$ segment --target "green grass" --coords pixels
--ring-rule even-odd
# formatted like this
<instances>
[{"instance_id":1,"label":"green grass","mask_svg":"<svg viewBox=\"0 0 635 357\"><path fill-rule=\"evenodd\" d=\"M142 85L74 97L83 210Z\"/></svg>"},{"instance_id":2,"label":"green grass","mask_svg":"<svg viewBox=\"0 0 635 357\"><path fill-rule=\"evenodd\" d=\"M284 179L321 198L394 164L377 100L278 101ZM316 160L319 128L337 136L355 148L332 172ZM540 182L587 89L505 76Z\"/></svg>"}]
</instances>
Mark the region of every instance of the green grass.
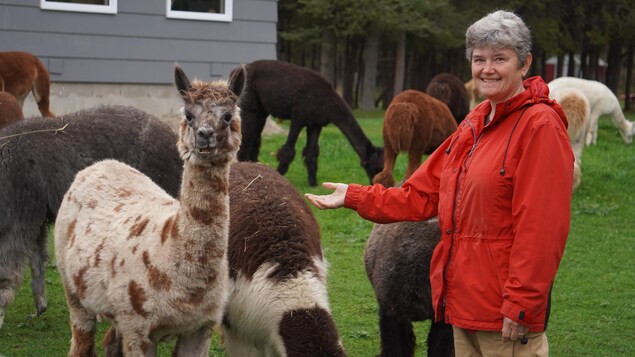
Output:
<instances>
[{"instance_id":1,"label":"green grass","mask_svg":"<svg viewBox=\"0 0 635 357\"><path fill-rule=\"evenodd\" d=\"M552 356L635 356L635 226L633 222L635 210L635 145L625 146L610 119L603 117L600 122L598 145L584 148L582 185L573 195L571 230L564 256L553 290L553 307L548 334ZM350 210L321 211L313 209L321 226L324 252L330 264L329 289L331 308L346 349L350 356L372 357L379 351L379 335L377 321L377 307L372 289L366 278L363 265L363 248L373 224L363 220ZM4 327L0 331L0 356L65 356L68 350L70 335L66 305L55 265L50 263L46 272L49 310L42 317L33 317L34 309L28 275L17 294L16 301L7 309ZM332 125L321 131L318 181L369 183L358 158L341 133ZM312 188L307 185L306 171L302 163L301 152L306 138L302 135L296 149L298 154L286 176L302 192L326 193L321 187ZM356 113L364 130L375 144L381 142L381 111ZM283 135L264 137L260 160L276 168L275 152L285 139ZM419 346L416 356L425 356L425 340L429 322L415 323ZM406 164L402 154L398 161L396 177L401 177ZM215 336L211 356L223 356ZM161 356L169 356L168 345L159 350ZM635 113L626 113L630 120L635 119ZM100 324L100 334L106 325Z\"/></svg>"}]
</instances>

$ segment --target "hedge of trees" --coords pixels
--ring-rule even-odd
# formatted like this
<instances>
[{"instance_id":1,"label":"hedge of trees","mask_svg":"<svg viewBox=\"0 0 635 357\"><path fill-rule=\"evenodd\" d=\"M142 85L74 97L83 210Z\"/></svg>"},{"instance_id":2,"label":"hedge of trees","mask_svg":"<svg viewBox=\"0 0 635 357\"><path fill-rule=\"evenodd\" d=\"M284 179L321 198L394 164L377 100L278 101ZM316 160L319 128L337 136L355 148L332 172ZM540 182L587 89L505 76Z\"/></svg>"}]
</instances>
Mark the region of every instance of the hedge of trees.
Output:
<instances>
[{"instance_id":1,"label":"hedge of trees","mask_svg":"<svg viewBox=\"0 0 635 357\"><path fill-rule=\"evenodd\" d=\"M406 88L423 90L434 75L441 72L454 73L466 81L470 78L469 65L464 54L464 32L469 25L487 13L499 9L511 10L521 16L531 28L534 41L532 75L545 75L547 58L557 57L556 76L576 76L603 81L617 94L630 95L633 91L633 56L635 48L635 9L631 0L531 0L499 0L487 1L447 0L278 0L278 59L318 70L332 82L351 106L367 109L388 105L394 94ZM601 76L601 60L607 63L605 72ZM574 66L576 57L580 62L578 74Z\"/></svg>"}]
</instances>

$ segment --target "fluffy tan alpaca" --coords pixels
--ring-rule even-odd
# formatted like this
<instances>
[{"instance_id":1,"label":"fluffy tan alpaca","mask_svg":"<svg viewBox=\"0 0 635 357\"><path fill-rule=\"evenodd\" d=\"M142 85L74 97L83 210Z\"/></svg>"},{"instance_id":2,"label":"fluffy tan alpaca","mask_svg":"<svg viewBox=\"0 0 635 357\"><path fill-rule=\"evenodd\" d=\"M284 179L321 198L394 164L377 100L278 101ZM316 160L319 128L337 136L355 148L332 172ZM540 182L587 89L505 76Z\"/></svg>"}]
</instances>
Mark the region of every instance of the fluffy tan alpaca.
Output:
<instances>
[{"instance_id":1,"label":"fluffy tan alpaca","mask_svg":"<svg viewBox=\"0 0 635 357\"><path fill-rule=\"evenodd\" d=\"M174 356L208 356L212 327L221 322L228 287L227 248L229 216L228 184L230 163L234 161L241 142L239 109L236 103L244 85L244 71L237 71L229 82L221 81L206 83L189 80L178 65L175 71L176 86L183 100L185 117L181 122L177 147L184 163L180 200L176 200L135 169L114 160L107 160L93 165L80 172L64 197L55 225L55 253L69 308L72 337L69 356L93 356L96 319L98 315L110 321L121 340L125 356L154 356L158 341L175 334L178 338Z\"/></svg>"},{"instance_id":2,"label":"fluffy tan alpaca","mask_svg":"<svg viewBox=\"0 0 635 357\"><path fill-rule=\"evenodd\" d=\"M554 98L561 106L567 117L568 123L567 131L575 157L573 181L573 188L574 190L581 184L581 159L583 150L586 143L586 138L591 125L591 111L589 102L583 92L576 88L570 87L562 87L550 92L550 97Z\"/></svg>"},{"instance_id":3,"label":"fluffy tan alpaca","mask_svg":"<svg viewBox=\"0 0 635 357\"><path fill-rule=\"evenodd\" d=\"M469 110L471 110L475 108L481 100L480 94L477 88L476 87L473 79L468 80L464 85L467 91L469 100Z\"/></svg>"}]
</instances>

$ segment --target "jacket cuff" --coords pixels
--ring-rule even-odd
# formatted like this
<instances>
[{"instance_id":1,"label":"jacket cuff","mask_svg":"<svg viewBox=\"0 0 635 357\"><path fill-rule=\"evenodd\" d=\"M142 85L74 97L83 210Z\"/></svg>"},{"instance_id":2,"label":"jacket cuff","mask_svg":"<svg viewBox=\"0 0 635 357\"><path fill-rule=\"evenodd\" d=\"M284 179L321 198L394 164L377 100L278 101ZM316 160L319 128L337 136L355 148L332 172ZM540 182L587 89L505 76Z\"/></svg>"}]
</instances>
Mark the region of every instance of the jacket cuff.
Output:
<instances>
[{"instance_id":1,"label":"jacket cuff","mask_svg":"<svg viewBox=\"0 0 635 357\"><path fill-rule=\"evenodd\" d=\"M515 304L507 300L504 300L500 312L505 316L519 324L526 326L532 325L534 317L531 311L517 304Z\"/></svg>"},{"instance_id":2,"label":"jacket cuff","mask_svg":"<svg viewBox=\"0 0 635 357\"><path fill-rule=\"evenodd\" d=\"M359 197L362 186L358 184L349 184L345 195L344 206L344 207L352 209L356 211L357 211L357 206L359 201Z\"/></svg>"}]
</instances>

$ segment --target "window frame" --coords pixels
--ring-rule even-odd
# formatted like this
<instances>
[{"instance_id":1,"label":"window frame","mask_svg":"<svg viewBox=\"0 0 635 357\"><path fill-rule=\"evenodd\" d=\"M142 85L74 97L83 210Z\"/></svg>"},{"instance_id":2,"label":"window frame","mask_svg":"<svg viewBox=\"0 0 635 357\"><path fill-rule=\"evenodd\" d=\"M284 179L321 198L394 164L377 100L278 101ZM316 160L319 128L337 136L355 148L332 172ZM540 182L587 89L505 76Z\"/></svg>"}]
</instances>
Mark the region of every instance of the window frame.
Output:
<instances>
[{"instance_id":1,"label":"window frame","mask_svg":"<svg viewBox=\"0 0 635 357\"><path fill-rule=\"evenodd\" d=\"M117 0L109 0L109 5L100 5L86 4L74 3L56 2L45 0L40 0L40 8L44 10L66 11L71 12L99 13L110 14L117 14L118 9L117 6Z\"/></svg>"},{"instance_id":2,"label":"window frame","mask_svg":"<svg viewBox=\"0 0 635 357\"><path fill-rule=\"evenodd\" d=\"M166 0L166 17L174 19L197 20L202 21L233 22L233 0L223 0L225 8L225 13L208 13L187 11L171 10L171 0Z\"/></svg>"}]
</instances>

